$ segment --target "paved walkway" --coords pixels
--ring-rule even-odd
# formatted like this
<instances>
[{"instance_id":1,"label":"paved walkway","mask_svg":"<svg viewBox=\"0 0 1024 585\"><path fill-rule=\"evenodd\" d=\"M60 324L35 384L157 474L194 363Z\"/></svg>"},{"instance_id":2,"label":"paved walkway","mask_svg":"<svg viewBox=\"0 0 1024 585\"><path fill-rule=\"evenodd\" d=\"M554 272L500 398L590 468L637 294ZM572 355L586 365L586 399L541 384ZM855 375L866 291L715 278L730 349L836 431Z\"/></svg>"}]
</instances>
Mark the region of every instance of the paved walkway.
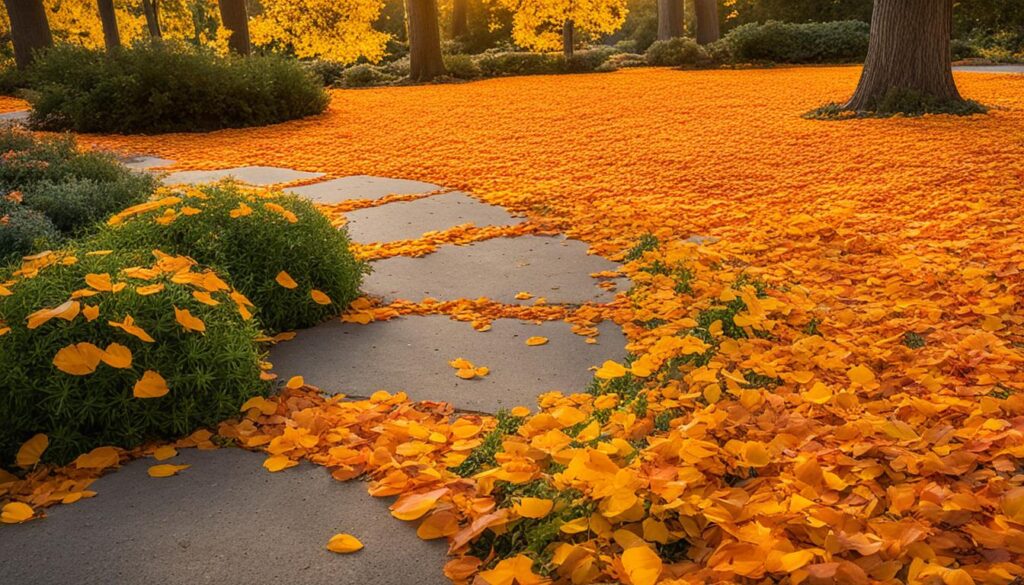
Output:
<instances>
[{"instance_id":1,"label":"paved walkway","mask_svg":"<svg viewBox=\"0 0 1024 585\"><path fill-rule=\"evenodd\" d=\"M393 519L386 509L390 501L369 496L362 481L336 482L325 469L305 464L271 475L262 466L265 455L230 448L210 451L184 450L171 463L193 465L173 478L154 479L145 474L153 460L137 460L95 482L96 498L49 509L45 519L0 529L0 574L5 582L41 585L72 583L106 585L152 583L175 585L251 583L431 585L444 582L445 543L420 541L414 526ZM537 396L551 390L583 391L591 377L590 367L624 355L625 338L615 323L601 323L596 341L574 333L566 321L527 322L498 318L486 332L444 315L424 315L360 325L334 320L298 333L294 340L276 345L269 356L282 380L297 374L327 392L366 397L377 390L406 391L413 399L451 402L457 409L492 413L519 405L534 407ZM615 296L590 274L616 269L615 263L587 254L587 245L557 235L488 238L465 246L443 245L424 258L393 257L376 261L363 289L383 302L488 298L507 305L533 305L541 296L548 305L610 302ZM253 166L210 171L181 171L165 175L166 184L201 183L230 176L254 185L305 183L288 191L324 204L397 195L421 196L408 201L392 199L345 214L354 242L365 244L415 240L426 234L469 224L478 227L518 225L528 220L459 192L445 192L441 186L410 180L357 176L325 180L320 174L270 167ZM339 532L354 534L366 547L352 555L337 555L324 550L327 539ZM461 357L490 369L489 375L471 381L457 378L448 362ZM138 156L124 163L137 170L157 172L174 161ZM526 345L527 338L547 337L544 345Z\"/></svg>"}]
</instances>

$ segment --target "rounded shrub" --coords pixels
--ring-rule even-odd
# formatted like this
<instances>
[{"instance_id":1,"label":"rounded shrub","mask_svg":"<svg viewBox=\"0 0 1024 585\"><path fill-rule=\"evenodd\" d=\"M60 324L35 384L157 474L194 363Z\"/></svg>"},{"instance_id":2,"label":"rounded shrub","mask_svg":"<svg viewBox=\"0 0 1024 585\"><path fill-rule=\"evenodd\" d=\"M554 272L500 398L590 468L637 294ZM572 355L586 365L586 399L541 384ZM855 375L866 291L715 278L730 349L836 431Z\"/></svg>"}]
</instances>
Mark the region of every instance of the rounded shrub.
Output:
<instances>
[{"instance_id":1,"label":"rounded shrub","mask_svg":"<svg viewBox=\"0 0 1024 585\"><path fill-rule=\"evenodd\" d=\"M302 67L296 60L276 55L264 55L247 57L219 56L208 50L165 41L158 43L140 43L111 53L64 44L47 50L37 58L30 73L32 124L41 129L123 133L199 132L224 128L265 125L320 113L326 109L329 99L318 76Z\"/></svg>"},{"instance_id":2,"label":"rounded shrub","mask_svg":"<svg viewBox=\"0 0 1024 585\"><path fill-rule=\"evenodd\" d=\"M311 326L339 313L357 296L366 265L352 256L346 231L337 229L310 201L276 191L244 188L228 181L215 185L158 191L154 200L129 209L112 217L108 226L89 242L91 249L155 249L188 256L224 272L235 287L251 299L256 306L259 319L267 330L273 332Z\"/></svg>"},{"instance_id":3,"label":"rounded shrub","mask_svg":"<svg viewBox=\"0 0 1024 585\"><path fill-rule=\"evenodd\" d=\"M16 261L20 258L42 249L55 247L61 240L61 234L50 220L43 213L26 207L22 205L0 203L0 265L11 263Z\"/></svg>"},{"instance_id":4,"label":"rounded shrub","mask_svg":"<svg viewBox=\"0 0 1024 585\"><path fill-rule=\"evenodd\" d=\"M645 53L648 64L655 66L668 66L675 67L695 65L706 59L706 54L700 45L693 39L681 37L676 37L672 39L657 41L650 45Z\"/></svg>"},{"instance_id":5,"label":"rounded shrub","mask_svg":"<svg viewBox=\"0 0 1024 585\"><path fill-rule=\"evenodd\" d=\"M802 23L786 23L775 21L768 21L762 24L752 23L742 25L732 30L719 41L734 60L742 62L805 63L842 63L863 61L867 53L870 30L870 25L861 21L845 21Z\"/></svg>"},{"instance_id":6,"label":"rounded shrub","mask_svg":"<svg viewBox=\"0 0 1024 585\"><path fill-rule=\"evenodd\" d=\"M112 214L125 208L143 201L153 190L151 176L140 174L130 174L125 170L125 176L113 181L103 182L92 179L69 177L61 181L44 180L24 190L24 204L45 214L65 234L81 233Z\"/></svg>"},{"instance_id":7,"label":"rounded shrub","mask_svg":"<svg viewBox=\"0 0 1024 585\"><path fill-rule=\"evenodd\" d=\"M448 75L457 79L474 79L480 77L481 73L480 69L473 56L464 54L446 54L443 58Z\"/></svg>"},{"instance_id":8,"label":"rounded shrub","mask_svg":"<svg viewBox=\"0 0 1024 585\"><path fill-rule=\"evenodd\" d=\"M182 435L235 414L246 399L268 390L260 378L260 355L256 341L259 331L252 319L246 319L246 300L215 273L196 265L192 259L146 251L85 253L73 250L40 254L27 259L19 269L0 276L0 448L0 463L10 463L20 444L38 432L50 436L46 459L60 464L100 444L133 447L149 439Z\"/></svg>"},{"instance_id":9,"label":"rounded shrub","mask_svg":"<svg viewBox=\"0 0 1024 585\"><path fill-rule=\"evenodd\" d=\"M522 52L495 52L483 54L477 62L482 74L486 77L556 74L565 72L566 66L565 57L561 54Z\"/></svg>"}]
</instances>

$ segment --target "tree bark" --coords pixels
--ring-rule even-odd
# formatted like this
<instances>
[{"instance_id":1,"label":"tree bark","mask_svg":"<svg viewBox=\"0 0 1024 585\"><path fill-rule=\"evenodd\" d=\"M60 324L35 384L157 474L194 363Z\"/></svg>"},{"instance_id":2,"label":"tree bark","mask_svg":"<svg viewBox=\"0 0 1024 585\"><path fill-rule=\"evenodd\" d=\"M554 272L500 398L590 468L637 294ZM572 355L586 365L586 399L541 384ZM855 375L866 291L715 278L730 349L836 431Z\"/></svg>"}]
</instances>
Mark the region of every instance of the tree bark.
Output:
<instances>
[{"instance_id":1,"label":"tree bark","mask_svg":"<svg viewBox=\"0 0 1024 585\"><path fill-rule=\"evenodd\" d=\"M17 68L23 70L30 66L35 56L36 51L52 46L53 41L42 0L4 0L10 23L12 40Z\"/></svg>"},{"instance_id":2,"label":"tree bark","mask_svg":"<svg viewBox=\"0 0 1024 585\"><path fill-rule=\"evenodd\" d=\"M563 25L563 53L566 58L571 58L574 53L574 23L572 19L566 19Z\"/></svg>"},{"instance_id":3,"label":"tree bark","mask_svg":"<svg viewBox=\"0 0 1024 585\"><path fill-rule=\"evenodd\" d=\"M142 0L143 10L148 30L152 39L162 39L162 34L159 21L159 0Z\"/></svg>"},{"instance_id":4,"label":"tree bark","mask_svg":"<svg viewBox=\"0 0 1024 585\"><path fill-rule=\"evenodd\" d=\"M683 36L683 28L684 20L683 9L684 5L683 0L658 0L657 4L658 12L658 29L657 40L666 40Z\"/></svg>"},{"instance_id":5,"label":"tree bark","mask_svg":"<svg viewBox=\"0 0 1024 585\"><path fill-rule=\"evenodd\" d=\"M105 46L109 52L121 47L121 43L118 29L116 13L113 0L97 0L97 6L102 26Z\"/></svg>"},{"instance_id":6,"label":"tree bark","mask_svg":"<svg viewBox=\"0 0 1024 585\"><path fill-rule=\"evenodd\" d=\"M452 9L451 33L453 38L457 38L465 36L468 32L468 0L453 0Z\"/></svg>"},{"instance_id":7,"label":"tree bark","mask_svg":"<svg viewBox=\"0 0 1024 585\"><path fill-rule=\"evenodd\" d=\"M868 53L857 89L844 108L856 111L867 111L876 109L880 101L896 92L913 93L923 98L952 103L963 101L952 76L950 43L952 27L953 0L875 0L872 18Z\"/></svg>"},{"instance_id":8,"label":"tree bark","mask_svg":"<svg viewBox=\"0 0 1024 585\"><path fill-rule=\"evenodd\" d=\"M228 44L230 50L239 55L250 55L251 47L248 22L248 17L245 0L219 0L218 3L222 22L224 26L230 33Z\"/></svg>"},{"instance_id":9,"label":"tree bark","mask_svg":"<svg viewBox=\"0 0 1024 585\"><path fill-rule=\"evenodd\" d=\"M717 41L720 37L720 29L718 11L718 0L694 0L694 5L696 24L696 40L699 44L704 45Z\"/></svg>"},{"instance_id":10,"label":"tree bark","mask_svg":"<svg viewBox=\"0 0 1024 585\"><path fill-rule=\"evenodd\" d=\"M446 73L441 51L436 0L406 0L406 9L408 21L408 31L410 54L410 79L421 82L428 82Z\"/></svg>"}]
</instances>

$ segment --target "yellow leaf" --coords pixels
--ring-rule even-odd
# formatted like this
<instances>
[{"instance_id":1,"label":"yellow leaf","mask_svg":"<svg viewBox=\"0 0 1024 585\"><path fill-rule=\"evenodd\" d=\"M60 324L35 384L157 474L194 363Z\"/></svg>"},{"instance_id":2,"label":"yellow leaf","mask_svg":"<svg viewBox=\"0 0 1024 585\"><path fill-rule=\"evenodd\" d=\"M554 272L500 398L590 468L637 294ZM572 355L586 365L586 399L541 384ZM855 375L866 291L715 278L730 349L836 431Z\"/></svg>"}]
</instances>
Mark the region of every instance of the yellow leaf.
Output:
<instances>
[{"instance_id":1,"label":"yellow leaf","mask_svg":"<svg viewBox=\"0 0 1024 585\"><path fill-rule=\"evenodd\" d=\"M474 365L469 361L461 357L449 362L450 366L456 369L473 369Z\"/></svg>"},{"instance_id":2,"label":"yellow leaf","mask_svg":"<svg viewBox=\"0 0 1024 585\"><path fill-rule=\"evenodd\" d=\"M101 470L118 465L120 456L118 450L113 447L105 446L103 447L98 447L87 453L79 456L74 462L76 468L81 469L90 469Z\"/></svg>"},{"instance_id":3,"label":"yellow leaf","mask_svg":"<svg viewBox=\"0 0 1024 585\"><path fill-rule=\"evenodd\" d=\"M285 271L281 271L276 275L275 281L281 286L287 289L295 289L298 285L290 275Z\"/></svg>"},{"instance_id":4,"label":"yellow leaf","mask_svg":"<svg viewBox=\"0 0 1024 585\"><path fill-rule=\"evenodd\" d=\"M459 528L458 518L452 511L446 510L442 510L434 513L423 520L417 530L417 536L423 540L431 540L453 535L458 532Z\"/></svg>"},{"instance_id":5,"label":"yellow leaf","mask_svg":"<svg viewBox=\"0 0 1024 585\"><path fill-rule=\"evenodd\" d=\"M657 553L647 546L634 546L624 551L622 555L622 565L632 585L654 585L657 581L661 574L663 566L662 560Z\"/></svg>"},{"instance_id":6,"label":"yellow leaf","mask_svg":"<svg viewBox=\"0 0 1024 585\"><path fill-rule=\"evenodd\" d=\"M546 517L551 511L553 507L553 500L530 497L524 497L518 502L514 504L514 510L518 515L523 517L537 519Z\"/></svg>"},{"instance_id":7,"label":"yellow leaf","mask_svg":"<svg viewBox=\"0 0 1024 585\"><path fill-rule=\"evenodd\" d=\"M581 517L562 524L559 528L560 531L569 534L576 534L587 530L589 526L589 518L585 517Z\"/></svg>"},{"instance_id":8,"label":"yellow leaf","mask_svg":"<svg viewBox=\"0 0 1024 585\"><path fill-rule=\"evenodd\" d=\"M61 318L68 321L72 320L78 315L80 308L80 303L77 301L69 300L56 307L52 308L42 309L34 312L27 317L27 328L31 330L38 328L50 320L56 318Z\"/></svg>"},{"instance_id":9,"label":"yellow leaf","mask_svg":"<svg viewBox=\"0 0 1024 585\"><path fill-rule=\"evenodd\" d=\"M106 273L102 274L87 274L84 279L86 284L90 287L98 291L102 291L107 292L112 291L113 287L110 275Z\"/></svg>"},{"instance_id":10,"label":"yellow leaf","mask_svg":"<svg viewBox=\"0 0 1024 585\"><path fill-rule=\"evenodd\" d=\"M331 298L326 294L316 289L312 289L310 294L314 302L321 305L328 305L332 303Z\"/></svg>"},{"instance_id":11,"label":"yellow leaf","mask_svg":"<svg viewBox=\"0 0 1024 585\"><path fill-rule=\"evenodd\" d=\"M744 457L746 464L755 467L762 467L768 465L770 461L770 455L763 444L756 442L748 442L744 449Z\"/></svg>"},{"instance_id":12,"label":"yellow leaf","mask_svg":"<svg viewBox=\"0 0 1024 585\"><path fill-rule=\"evenodd\" d=\"M258 409L261 414L266 415L270 415L277 411L277 403L260 396L256 396L246 401L241 407L241 412L246 412L252 409Z\"/></svg>"},{"instance_id":13,"label":"yellow leaf","mask_svg":"<svg viewBox=\"0 0 1024 585\"><path fill-rule=\"evenodd\" d=\"M296 389L301 387L305 385L304 378L301 376L293 376L286 382L286 387L290 389Z\"/></svg>"},{"instance_id":14,"label":"yellow leaf","mask_svg":"<svg viewBox=\"0 0 1024 585\"><path fill-rule=\"evenodd\" d=\"M868 367L861 365L848 369L847 375L852 382L865 386L871 383L875 380L875 375Z\"/></svg>"},{"instance_id":15,"label":"yellow leaf","mask_svg":"<svg viewBox=\"0 0 1024 585\"><path fill-rule=\"evenodd\" d=\"M468 380L476 377L476 373L474 369L470 369L466 368L467 369L460 369L456 371L456 376L462 379Z\"/></svg>"},{"instance_id":16,"label":"yellow leaf","mask_svg":"<svg viewBox=\"0 0 1024 585\"><path fill-rule=\"evenodd\" d=\"M141 296L150 296L157 293L161 292L165 289L165 285L162 283L155 283L155 284L138 287L135 290L136 293Z\"/></svg>"},{"instance_id":17,"label":"yellow leaf","mask_svg":"<svg viewBox=\"0 0 1024 585\"><path fill-rule=\"evenodd\" d=\"M487 376L490 372L489 368L485 366L480 366L475 369L475 374L479 377L483 377Z\"/></svg>"},{"instance_id":18,"label":"yellow leaf","mask_svg":"<svg viewBox=\"0 0 1024 585\"><path fill-rule=\"evenodd\" d=\"M160 464L149 467L147 472L150 477L155 478L166 478L175 475L179 472L191 466L186 464L181 465L165 464Z\"/></svg>"},{"instance_id":19,"label":"yellow leaf","mask_svg":"<svg viewBox=\"0 0 1024 585\"><path fill-rule=\"evenodd\" d=\"M195 299L204 304L211 306L216 306L221 303L212 297L211 293L203 291L193 291L192 295Z\"/></svg>"},{"instance_id":20,"label":"yellow leaf","mask_svg":"<svg viewBox=\"0 0 1024 585\"><path fill-rule=\"evenodd\" d=\"M3 506L0 516L0 522L8 524L15 524L24 522L31 519L34 515L34 510L27 504L20 502L9 502Z\"/></svg>"},{"instance_id":21,"label":"yellow leaf","mask_svg":"<svg viewBox=\"0 0 1024 585\"><path fill-rule=\"evenodd\" d=\"M151 343L155 341L149 334L140 327L136 326L134 320L130 315L126 315L122 322L109 321L108 324L113 327L120 329L127 333L136 337L142 341Z\"/></svg>"},{"instance_id":22,"label":"yellow leaf","mask_svg":"<svg viewBox=\"0 0 1024 585\"><path fill-rule=\"evenodd\" d=\"M514 298L518 300L527 300L532 298L534 296L530 293L525 291L521 291L517 293L516 294Z\"/></svg>"},{"instance_id":23,"label":"yellow leaf","mask_svg":"<svg viewBox=\"0 0 1024 585\"><path fill-rule=\"evenodd\" d=\"M362 549L364 545L355 537L350 534L335 534L328 542L326 547L329 551L342 554L355 552Z\"/></svg>"},{"instance_id":24,"label":"yellow leaf","mask_svg":"<svg viewBox=\"0 0 1024 585\"><path fill-rule=\"evenodd\" d=\"M789 572L793 572L803 567L809 563L815 558L815 554L808 550L800 550L783 555L781 559L782 570Z\"/></svg>"},{"instance_id":25,"label":"yellow leaf","mask_svg":"<svg viewBox=\"0 0 1024 585\"><path fill-rule=\"evenodd\" d=\"M595 373L595 376L602 379L608 380L625 376L627 372L626 368L617 362L608 359Z\"/></svg>"},{"instance_id":26,"label":"yellow leaf","mask_svg":"<svg viewBox=\"0 0 1024 585\"><path fill-rule=\"evenodd\" d=\"M298 465L298 462L294 461L283 455L274 455L267 458L263 463L263 467L272 472L278 472L291 467Z\"/></svg>"},{"instance_id":27,"label":"yellow leaf","mask_svg":"<svg viewBox=\"0 0 1024 585\"><path fill-rule=\"evenodd\" d=\"M192 315L188 309L179 309L175 306L174 308L176 320L186 331L205 332L206 328L205 323L200 319Z\"/></svg>"},{"instance_id":28,"label":"yellow leaf","mask_svg":"<svg viewBox=\"0 0 1024 585\"><path fill-rule=\"evenodd\" d=\"M801 397L806 401L816 404L824 404L829 402L832 397L832 391L824 384L818 381L810 390L801 393Z\"/></svg>"},{"instance_id":29,"label":"yellow leaf","mask_svg":"<svg viewBox=\"0 0 1024 585\"><path fill-rule=\"evenodd\" d=\"M42 455L48 447L49 441L47 435L41 433L35 435L24 443L22 444L17 453L15 461L18 466L24 468L28 468L34 466L40 461Z\"/></svg>"},{"instance_id":30,"label":"yellow leaf","mask_svg":"<svg viewBox=\"0 0 1024 585\"><path fill-rule=\"evenodd\" d=\"M86 342L70 345L58 351L52 362L57 369L68 374L79 376L87 375L95 371L101 359L103 352L96 345Z\"/></svg>"},{"instance_id":31,"label":"yellow leaf","mask_svg":"<svg viewBox=\"0 0 1024 585\"><path fill-rule=\"evenodd\" d=\"M141 379L136 382L133 389L133 395L137 398L158 398L167 394L169 389L164 378L157 372L150 370L146 370Z\"/></svg>"},{"instance_id":32,"label":"yellow leaf","mask_svg":"<svg viewBox=\"0 0 1024 585\"><path fill-rule=\"evenodd\" d=\"M537 346L546 344L549 341L547 337L538 336L534 336L526 339L526 345L531 346Z\"/></svg>"},{"instance_id":33,"label":"yellow leaf","mask_svg":"<svg viewBox=\"0 0 1024 585\"><path fill-rule=\"evenodd\" d=\"M439 498L448 492L448 488L440 488L424 493L415 493L406 495L401 497L390 507L392 516L398 519L408 521L419 519L434 507Z\"/></svg>"},{"instance_id":34,"label":"yellow leaf","mask_svg":"<svg viewBox=\"0 0 1024 585\"><path fill-rule=\"evenodd\" d=\"M511 585L515 583L522 585L537 585L547 582L532 571L533 560L521 554L514 557L502 560L492 569L480 572L479 577L488 585Z\"/></svg>"},{"instance_id":35,"label":"yellow leaf","mask_svg":"<svg viewBox=\"0 0 1024 585\"><path fill-rule=\"evenodd\" d=\"M124 369L130 367L132 363L132 352L125 346L115 343L110 343L101 356L102 361L109 366L120 369Z\"/></svg>"},{"instance_id":36,"label":"yellow leaf","mask_svg":"<svg viewBox=\"0 0 1024 585\"><path fill-rule=\"evenodd\" d=\"M158 448L154 451L153 456L157 461L163 461L175 457L178 453L174 447L170 445L165 445Z\"/></svg>"},{"instance_id":37,"label":"yellow leaf","mask_svg":"<svg viewBox=\"0 0 1024 585\"><path fill-rule=\"evenodd\" d=\"M82 309L82 313L88 322L95 320L99 315L99 307L96 305L87 305Z\"/></svg>"}]
</instances>

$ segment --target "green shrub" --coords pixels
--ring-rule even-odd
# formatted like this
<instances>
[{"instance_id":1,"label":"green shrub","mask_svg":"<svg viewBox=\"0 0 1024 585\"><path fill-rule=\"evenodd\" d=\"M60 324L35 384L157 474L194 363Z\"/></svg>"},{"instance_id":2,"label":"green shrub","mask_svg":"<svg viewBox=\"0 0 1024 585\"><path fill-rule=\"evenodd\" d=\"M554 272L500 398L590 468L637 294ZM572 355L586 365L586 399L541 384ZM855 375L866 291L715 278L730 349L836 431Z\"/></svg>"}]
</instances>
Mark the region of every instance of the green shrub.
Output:
<instances>
[{"instance_id":1,"label":"green shrub","mask_svg":"<svg viewBox=\"0 0 1024 585\"><path fill-rule=\"evenodd\" d=\"M611 70L625 68L643 67L648 65L646 55L634 53L619 53L610 56L601 67Z\"/></svg>"},{"instance_id":2,"label":"green shrub","mask_svg":"<svg viewBox=\"0 0 1024 585\"><path fill-rule=\"evenodd\" d=\"M614 47L606 46L599 46L584 50L577 51L569 58L565 60L565 70L569 73L584 73L593 72L597 70L612 56L618 52Z\"/></svg>"},{"instance_id":3,"label":"green shrub","mask_svg":"<svg viewBox=\"0 0 1024 585\"><path fill-rule=\"evenodd\" d=\"M395 75L382 66L367 64L357 64L348 68L343 71L341 85L345 87L353 88L377 86L393 83L399 79L399 76Z\"/></svg>"},{"instance_id":4,"label":"green shrub","mask_svg":"<svg viewBox=\"0 0 1024 585\"><path fill-rule=\"evenodd\" d=\"M472 56L463 54L449 54L444 56L444 64L449 76L459 79L472 79L480 77L481 70Z\"/></svg>"},{"instance_id":5,"label":"green shrub","mask_svg":"<svg viewBox=\"0 0 1024 585\"><path fill-rule=\"evenodd\" d=\"M486 53L479 58L478 65L482 73L486 77L519 76L523 75L556 74L565 72L566 66L564 57L560 54L534 53L528 52L498 52L496 53Z\"/></svg>"},{"instance_id":6,"label":"green shrub","mask_svg":"<svg viewBox=\"0 0 1024 585\"><path fill-rule=\"evenodd\" d=\"M977 48L967 40L959 39L952 39L951 44L951 54L953 61L958 61L966 59L975 58L979 56Z\"/></svg>"},{"instance_id":7,"label":"green shrub","mask_svg":"<svg viewBox=\"0 0 1024 585\"><path fill-rule=\"evenodd\" d=\"M256 304L258 316L266 329L273 332L311 326L339 313L357 296L366 265L352 258L346 231L337 229L307 200L273 191L246 189L225 181L221 184L173 191L161 189L157 196L166 198L138 206L112 218L112 223L88 244L93 249L155 249L188 256L225 273L233 285ZM283 270L299 285L292 289L286 288L275 280ZM313 290L324 292L332 302L321 304L313 299Z\"/></svg>"},{"instance_id":8,"label":"green shrub","mask_svg":"<svg viewBox=\"0 0 1024 585\"><path fill-rule=\"evenodd\" d=\"M325 87L331 87L340 84L342 77L347 65L334 61L322 60L318 59L317 60L305 61L301 62L304 68L319 78Z\"/></svg>"},{"instance_id":9,"label":"green shrub","mask_svg":"<svg viewBox=\"0 0 1024 585\"><path fill-rule=\"evenodd\" d=\"M0 276L11 294L0 297L0 318L10 330L0 336L0 464L9 464L20 444L36 433L46 433L51 443L44 458L60 464L100 444L133 447L148 439L177 437L236 414L245 400L266 390L266 384L260 381L260 354L255 340L259 333L252 320L245 320L223 281L184 258L166 257L155 261L149 250L92 255L75 252L50 253L35 259L21 271ZM137 398L133 393L140 379L155 379L153 372L163 378L169 391L161 397ZM176 310L185 310L201 321L206 331L186 330L178 320ZM67 311L40 324L29 320L41 310L62 307ZM69 367L63 358L76 343L81 351L79 369ZM129 316L152 342L110 323L125 323ZM117 360L117 348L116 343L130 352L130 364ZM210 295L216 306L201 302L195 293ZM150 269L124 270L141 266Z\"/></svg>"},{"instance_id":10,"label":"green shrub","mask_svg":"<svg viewBox=\"0 0 1024 585\"><path fill-rule=\"evenodd\" d=\"M25 73L17 69L13 61L9 59L0 60L0 95L15 95L27 85Z\"/></svg>"},{"instance_id":11,"label":"green shrub","mask_svg":"<svg viewBox=\"0 0 1024 585\"><path fill-rule=\"evenodd\" d=\"M170 42L135 45L112 53L62 44L41 54L30 71L32 115L32 124L41 129L86 132L144 133L209 131L222 128L264 125L321 113L326 107L329 99L316 76L305 70L297 61L279 56L221 57L207 50Z\"/></svg>"},{"instance_id":12,"label":"green shrub","mask_svg":"<svg viewBox=\"0 0 1024 585\"><path fill-rule=\"evenodd\" d=\"M762 24L752 23L739 26L728 33L719 42L732 59L739 62L765 62L798 64L803 63L834 63L861 62L866 57L870 28L867 23L859 21L846 21L803 23L788 23L769 21Z\"/></svg>"},{"instance_id":13,"label":"green shrub","mask_svg":"<svg viewBox=\"0 0 1024 585\"><path fill-rule=\"evenodd\" d=\"M656 66L668 66L675 67L696 65L707 59L707 55L701 46L696 43L693 39L680 37L655 42L646 50L646 58L649 65Z\"/></svg>"},{"instance_id":14,"label":"green shrub","mask_svg":"<svg viewBox=\"0 0 1024 585\"><path fill-rule=\"evenodd\" d=\"M116 212L141 202L152 192L151 177L143 174L132 174L126 170L126 176L119 180L103 182L92 179L83 179L72 176L58 182L44 180L24 190L24 200L26 205L44 213L64 234L81 234Z\"/></svg>"},{"instance_id":15,"label":"green shrub","mask_svg":"<svg viewBox=\"0 0 1024 585\"><path fill-rule=\"evenodd\" d=\"M61 241L61 235L54 225L44 214L21 205L8 204L0 204L0 265L11 263L22 257L47 248L55 247Z\"/></svg>"}]
</instances>

